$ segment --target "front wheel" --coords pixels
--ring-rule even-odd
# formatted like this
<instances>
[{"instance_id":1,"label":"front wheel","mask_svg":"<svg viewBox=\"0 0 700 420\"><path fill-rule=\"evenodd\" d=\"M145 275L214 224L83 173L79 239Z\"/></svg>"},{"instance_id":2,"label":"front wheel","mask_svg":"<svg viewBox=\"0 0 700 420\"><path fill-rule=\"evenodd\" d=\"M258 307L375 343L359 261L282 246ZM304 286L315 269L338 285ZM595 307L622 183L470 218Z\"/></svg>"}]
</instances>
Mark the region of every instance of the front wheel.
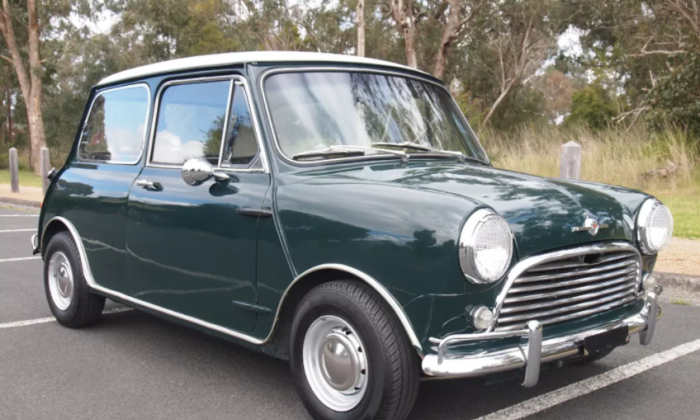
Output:
<instances>
[{"instance_id":1,"label":"front wheel","mask_svg":"<svg viewBox=\"0 0 700 420\"><path fill-rule=\"evenodd\" d=\"M419 386L419 366L416 354L397 319L387 304L369 286L357 281L345 280L326 283L311 290L299 305L293 321L290 342L290 361L292 373L303 404L314 418L328 420L378 419L399 420L406 418L414 403Z\"/></svg>"}]
</instances>

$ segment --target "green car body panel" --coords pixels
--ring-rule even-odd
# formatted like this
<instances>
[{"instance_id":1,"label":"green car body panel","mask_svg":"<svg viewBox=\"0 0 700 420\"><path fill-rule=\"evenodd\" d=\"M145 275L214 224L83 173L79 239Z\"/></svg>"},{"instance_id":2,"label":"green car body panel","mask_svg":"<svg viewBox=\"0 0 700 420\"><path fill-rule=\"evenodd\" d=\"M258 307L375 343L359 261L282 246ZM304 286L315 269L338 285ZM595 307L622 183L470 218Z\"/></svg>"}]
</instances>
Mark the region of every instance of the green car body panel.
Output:
<instances>
[{"instance_id":1,"label":"green car body panel","mask_svg":"<svg viewBox=\"0 0 700 420\"><path fill-rule=\"evenodd\" d=\"M62 169L54 177L42 208L39 229L41 239L46 223L58 216L68 219L79 233L94 280L104 288L243 334L244 339L207 331L256 348L273 334L278 309L291 284L304 272L327 263L351 267L378 281L392 296L405 313L424 353L432 352L428 338L473 331L467 313L475 305L493 306L505 283L501 280L489 285L476 285L466 280L458 261L458 238L467 217L480 208L491 208L507 220L514 236L515 252L511 265L530 256L597 242L625 241L636 245L635 228L636 213L648 194L603 184L542 178L493 168L490 164L448 159L389 159L327 165L295 166L288 164L274 151L272 129L266 116L259 81L267 66L252 65L135 80L149 85L151 93L151 126L159 88L166 79L240 73L247 78L270 169L269 173L240 173L224 186L212 180L194 187L184 184L177 168L146 167L146 151L135 165L95 164L77 161L75 145ZM545 338L568 334L640 312L641 300L615 309L545 328ZM572 232L572 227L582 225L587 212L609 227L592 236L586 232ZM506 345L508 340L457 346L450 351L469 351ZM146 177L162 184L162 191L150 191L135 187L136 180ZM245 217L236 212L240 207L270 210L272 217ZM656 256L643 257L644 272L652 271ZM94 88L92 95L107 87Z\"/></svg>"}]
</instances>

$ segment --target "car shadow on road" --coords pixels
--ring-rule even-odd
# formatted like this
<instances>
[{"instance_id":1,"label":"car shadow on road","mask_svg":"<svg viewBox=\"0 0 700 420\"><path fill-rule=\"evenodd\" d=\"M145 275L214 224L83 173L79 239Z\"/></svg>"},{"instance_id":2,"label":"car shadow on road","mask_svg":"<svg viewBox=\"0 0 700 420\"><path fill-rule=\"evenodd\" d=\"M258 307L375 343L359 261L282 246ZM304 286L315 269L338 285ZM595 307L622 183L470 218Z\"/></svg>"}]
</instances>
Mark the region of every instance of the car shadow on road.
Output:
<instances>
[{"instance_id":1,"label":"car shadow on road","mask_svg":"<svg viewBox=\"0 0 700 420\"><path fill-rule=\"evenodd\" d=\"M307 418L302 405L297 396L287 362L272 358L227 341L162 319L139 310L104 316L102 322L90 330L90 334L99 334L106 345L118 346L121 353L128 352L128 357L135 362L147 364L156 364L165 371L186 369L193 387L226 385L234 398L237 394L243 397L251 391L264 393L271 407L279 410L271 409L269 418ZM562 368L550 367L543 371L538 386L531 389L521 388L519 372L505 377L450 380L426 380L421 383L418 399L409 419L457 419L476 418L603 372L610 369L609 363L603 361L587 366L566 366Z\"/></svg>"}]
</instances>

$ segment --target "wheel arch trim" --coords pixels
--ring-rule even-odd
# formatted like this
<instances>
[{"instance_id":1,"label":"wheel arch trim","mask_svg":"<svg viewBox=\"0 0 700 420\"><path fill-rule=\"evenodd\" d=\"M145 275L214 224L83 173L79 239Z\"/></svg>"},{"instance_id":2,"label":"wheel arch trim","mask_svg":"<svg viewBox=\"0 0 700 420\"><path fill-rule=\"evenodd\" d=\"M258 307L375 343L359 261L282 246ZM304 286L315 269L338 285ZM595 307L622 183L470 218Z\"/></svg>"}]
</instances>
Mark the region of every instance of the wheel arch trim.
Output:
<instances>
[{"instance_id":1,"label":"wheel arch trim","mask_svg":"<svg viewBox=\"0 0 700 420\"><path fill-rule=\"evenodd\" d=\"M107 296L173 317L217 332L238 339L257 345L265 344L271 340L277 326L281 309L293 286L310 274L327 269L345 272L359 279L374 289L390 307L397 317L416 352L422 358L424 354L422 347L404 310L389 291L375 279L364 272L343 264L322 264L311 268L298 275L287 287L278 304L274 321L269 333L265 339L261 339L196 318L155 305L99 285L95 280L90 269L82 239L74 225L67 219L61 216L54 216L44 227L40 243L44 246L44 234L49 226L55 223L63 224L71 235L77 246L81 260L83 274L89 287Z\"/></svg>"},{"instance_id":2,"label":"wheel arch trim","mask_svg":"<svg viewBox=\"0 0 700 420\"><path fill-rule=\"evenodd\" d=\"M344 264L330 263L315 266L298 275L289 285L282 296L279 303L272 328L268 340L272 334L279 320L279 316L284 303L290 292L295 285L309 275L322 270L333 270L347 273L357 278L374 289L389 306L398 319L411 344L422 359L424 355L423 349L408 317L402 307L389 291L380 283L375 279L364 272Z\"/></svg>"}]
</instances>

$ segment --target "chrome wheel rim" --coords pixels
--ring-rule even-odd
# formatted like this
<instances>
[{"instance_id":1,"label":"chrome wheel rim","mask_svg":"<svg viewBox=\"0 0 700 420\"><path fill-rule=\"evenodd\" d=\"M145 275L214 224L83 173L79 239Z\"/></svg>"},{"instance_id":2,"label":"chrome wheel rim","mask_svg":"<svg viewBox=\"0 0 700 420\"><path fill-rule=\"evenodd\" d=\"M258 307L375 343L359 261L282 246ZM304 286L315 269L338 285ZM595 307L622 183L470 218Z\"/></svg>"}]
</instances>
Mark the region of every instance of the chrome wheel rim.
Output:
<instances>
[{"instance_id":1,"label":"chrome wheel rim","mask_svg":"<svg viewBox=\"0 0 700 420\"><path fill-rule=\"evenodd\" d=\"M334 316L322 316L312 323L305 335L303 346L303 360L305 373L309 384L317 398L330 409L340 412L346 412L356 407L362 399L367 389L368 377L367 360L361 339L349 324L341 318Z\"/></svg>"},{"instance_id":2,"label":"chrome wheel rim","mask_svg":"<svg viewBox=\"0 0 700 420\"><path fill-rule=\"evenodd\" d=\"M72 296L74 287L74 282L72 270L70 264L66 255L59 251L53 254L49 260L48 275L49 290L52 299L56 307L61 310L65 310L69 307L72 300Z\"/></svg>"}]
</instances>

